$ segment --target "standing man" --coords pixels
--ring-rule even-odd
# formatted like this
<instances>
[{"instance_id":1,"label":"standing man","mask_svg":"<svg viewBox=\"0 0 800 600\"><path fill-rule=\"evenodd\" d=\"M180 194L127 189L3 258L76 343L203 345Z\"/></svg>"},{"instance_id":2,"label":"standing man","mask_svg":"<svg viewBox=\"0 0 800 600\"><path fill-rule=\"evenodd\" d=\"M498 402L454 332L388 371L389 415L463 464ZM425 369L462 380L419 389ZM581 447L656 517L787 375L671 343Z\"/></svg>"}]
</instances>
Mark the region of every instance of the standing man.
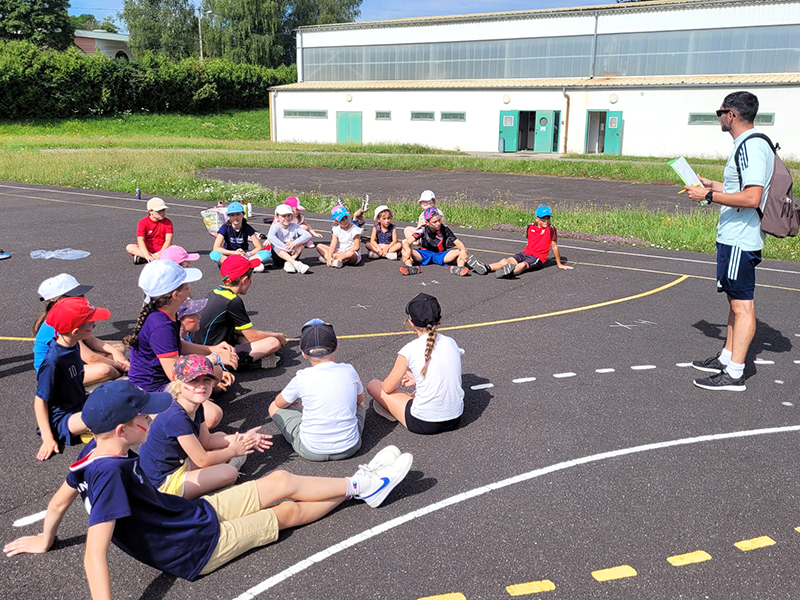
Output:
<instances>
[{"instance_id":1,"label":"standing man","mask_svg":"<svg viewBox=\"0 0 800 600\"><path fill-rule=\"evenodd\" d=\"M704 389L736 391L745 391L744 365L746 354L757 328L754 305L755 268L761 261L761 253L764 243L764 234L760 228L760 216L758 210L766 198L774 166L774 154L766 141L758 138L744 142L756 131L753 124L759 108L757 96L747 92L734 92L725 97L720 109L716 111L723 132L729 132L735 144L724 170L724 183L699 177L703 187L687 187L688 197L697 203L703 200L721 205L716 239L717 245L717 291L726 293L730 308L728 317L726 342L724 348L716 357L691 363L695 369L715 374L705 378L695 379L693 384ZM738 173L737 168L737 150L743 146L738 154Z\"/></svg>"}]
</instances>

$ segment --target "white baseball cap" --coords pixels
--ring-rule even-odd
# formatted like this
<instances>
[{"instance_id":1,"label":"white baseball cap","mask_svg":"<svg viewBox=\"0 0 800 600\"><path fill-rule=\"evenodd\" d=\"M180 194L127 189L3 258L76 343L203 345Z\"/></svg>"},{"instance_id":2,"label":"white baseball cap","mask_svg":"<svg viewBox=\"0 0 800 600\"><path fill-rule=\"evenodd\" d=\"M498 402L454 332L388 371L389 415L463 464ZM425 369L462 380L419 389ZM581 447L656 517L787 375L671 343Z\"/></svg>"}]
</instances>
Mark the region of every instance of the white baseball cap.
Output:
<instances>
[{"instance_id":1,"label":"white baseball cap","mask_svg":"<svg viewBox=\"0 0 800 600\"><path fill-rule=\"evenodd\" d=\"M163 210L167 208L167 206L162 198L155 197L148 200L147 205L147 210L159 211Z\"/></svg>"},{"instance_id":2,"label":"white baseball cap","mask_svg":"<svg viewBox=\"0 0 800 600\"><path fill-rule=\"evenodd\" d=\"M74 297L82 296L94 286L85 285L81 285L73 276L63 273L45 280L40 285L38 289L38 293L42 301L47 301L61 296Z\"/></svg>"},{"instance_id":3,"label":"white baseball cap","mask_svg":"<svg viewBox=\"0 0 800 600\"><path fill-rule=\"evenodd\" d=\"M433 191L429 190L424 190L419 198L419 202L430 201L435 199L435 195Z\"/></svg>"},{"instance_id":4,"label":"white baseball cap","mask_svg":"<svg viewBox=\"0 0 800 600\"><path fill-rule=\"evenodd\" d=\"M276 207L275 212L276 215L289 215L293 214L292 207L288 205L284 204L283 204Z\"/></svg>"},{"instance_id":5,"label":"white baseball cap","mask_svg":"<svg viewBox=\"0 0 800 600\"><path fill-rule=\"evenodd\" d=\"M379 214L384 211L389 210L390 210L388 206L386 205L380 205L375 208L374 215L374 219L377 219Z\"/></svg>"},{"instance_id":6,"label":"white baseball cap","mask_svg":"<svg viewBox=\"0 0 800 600\"><path fill-rule=\"evenodd\" d=\"M195 268L183 268L171 260L158 259L152 261L143 267L138 280L138 286L146 293L145 302L150 302L151 298L159 297L172 292L177 289L183 284L197 281L202 278L202 272Z\"/></svg>"}]
</instances>

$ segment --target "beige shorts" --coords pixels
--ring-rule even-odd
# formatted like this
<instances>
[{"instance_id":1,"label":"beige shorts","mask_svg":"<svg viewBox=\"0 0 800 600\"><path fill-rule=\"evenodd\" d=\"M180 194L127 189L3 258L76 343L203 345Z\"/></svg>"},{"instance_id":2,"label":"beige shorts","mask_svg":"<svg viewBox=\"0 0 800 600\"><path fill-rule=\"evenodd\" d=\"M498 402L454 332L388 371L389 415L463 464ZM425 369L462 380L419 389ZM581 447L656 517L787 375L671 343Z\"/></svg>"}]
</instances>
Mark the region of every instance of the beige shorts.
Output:
<instances>
[{"instance_id":1,"label":"beige shorts","mask_svg":"<svg viewBox=\"0 0 800 600\"><path fill-rule=\"evenodd\" d=\"M168 475L164 481L158 489L160 492L178 496L183 496L185 478L190 469L188 458L180 467Z\"/></svg>"},{"instance_id":2,"label":"beige shorts","mask_svg":"<svg viewBox=\"0 0 800 600\"><path fill-rule=\"evenodd\" d=\"M215 509L220 521L220 535L216 548L200 575L205 575L210 573L249 550L269 544L278 539L279 529L277 517L272 509L260 509L257 484L253 481L234 486L216 494L202 497Z\"/></svg>"}]
</instances>

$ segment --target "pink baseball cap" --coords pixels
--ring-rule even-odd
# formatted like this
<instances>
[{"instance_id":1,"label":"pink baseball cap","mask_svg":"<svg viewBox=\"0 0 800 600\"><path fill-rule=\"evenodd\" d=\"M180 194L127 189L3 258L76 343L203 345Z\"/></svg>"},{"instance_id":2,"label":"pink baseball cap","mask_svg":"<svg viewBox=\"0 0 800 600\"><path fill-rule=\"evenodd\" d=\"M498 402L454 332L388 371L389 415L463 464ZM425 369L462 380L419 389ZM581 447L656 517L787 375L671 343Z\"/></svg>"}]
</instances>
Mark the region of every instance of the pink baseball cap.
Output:
<instances>
[{"instance_id":1,"label":"pink baseball cap","mask_svg":"<svg viewBox=\"0 0 800 600\"><path fill-rule=\"evenodd\" d=\"M172 245L161 252L160 257L163 260L169 260L178 264L187 261L195 261L199 259L200 255L196 253L189 253L181 246Z\"/></svg>"},{"instance_id":2,"label":"pink baseball cap","mask_svg":"<svg viewBox=\"0 0 800 600\"><path fill-rule=\"evenodd\" d=\"M292 196L286 199L284 204L289 206L295 208L300 211L304 211L306 210L300 203L297 197Z\"/></svg>"}]
</instances>

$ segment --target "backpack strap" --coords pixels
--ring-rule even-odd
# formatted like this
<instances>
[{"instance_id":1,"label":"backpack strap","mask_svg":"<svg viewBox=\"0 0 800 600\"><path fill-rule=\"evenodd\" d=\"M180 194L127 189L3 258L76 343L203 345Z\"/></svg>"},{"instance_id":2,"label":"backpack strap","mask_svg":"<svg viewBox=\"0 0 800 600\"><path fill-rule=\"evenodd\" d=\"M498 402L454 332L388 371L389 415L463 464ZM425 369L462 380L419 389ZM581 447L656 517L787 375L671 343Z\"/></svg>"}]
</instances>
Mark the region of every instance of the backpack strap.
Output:
<instances>
[{"instance_id":1,"label":"backpack strap","mask_svg":"<svg viewBox=\"0 0 800 600\"><path fill-rule=\"evenodd\" d=\"M739 159L745 143L750 139L759 138L767 142L774 154L781 148L778 144L773 144L768 136L760 132L756 132L744 139L737 148L734 156L734 160L737 172L739 187L739 191L742 191L742 183L743 185L741 170L739 162ZM760 219L763 218L763 213L760 206L756 209Z\"/></svg>"}]
</instances>

